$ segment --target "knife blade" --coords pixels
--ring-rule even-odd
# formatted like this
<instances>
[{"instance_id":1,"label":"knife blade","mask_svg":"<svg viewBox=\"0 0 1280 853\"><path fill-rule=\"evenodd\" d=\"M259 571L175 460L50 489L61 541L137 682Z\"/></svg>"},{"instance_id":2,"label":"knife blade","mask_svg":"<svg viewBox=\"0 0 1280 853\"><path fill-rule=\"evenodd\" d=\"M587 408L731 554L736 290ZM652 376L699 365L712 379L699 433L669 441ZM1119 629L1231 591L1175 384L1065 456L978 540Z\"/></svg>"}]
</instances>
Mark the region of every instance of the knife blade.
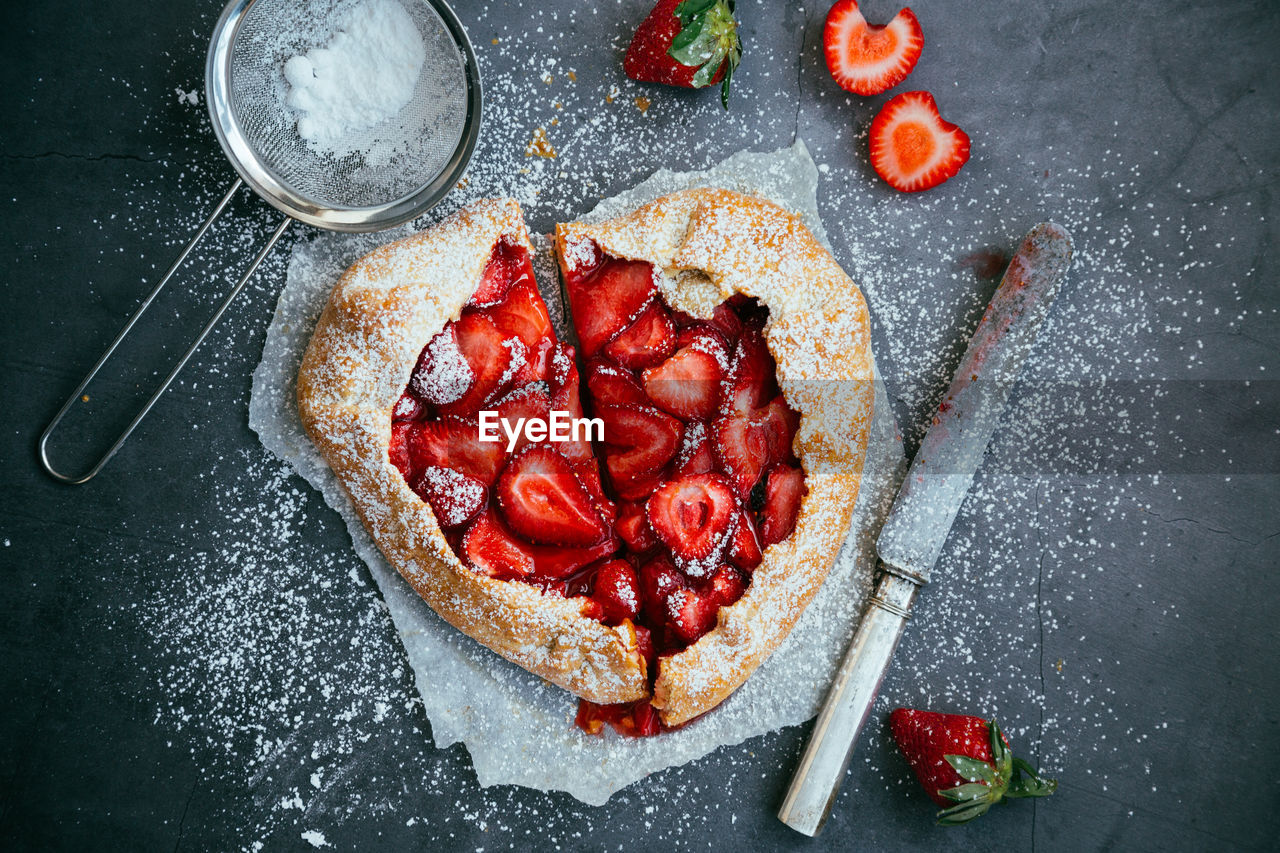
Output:
<instances>
[{"instance_id":1,"label":"knife blade","mask_svg":"<svg viewBox=\"0 0 1280 853\"><path fill-rule=\"evenodd\" d=\"M1072 259L1072 239L1064 227L1043 222L1030 231L1014 255L956 371L954 378L910 467L877 540L880 575L867 609L821 710L810 739L778 814L782 821L803 834L815 836L825 823L849 762L859 733L867 718L920 586L927 582L1007 402L1023 362L1029 354Z\"/></svg>"}]
</instances>

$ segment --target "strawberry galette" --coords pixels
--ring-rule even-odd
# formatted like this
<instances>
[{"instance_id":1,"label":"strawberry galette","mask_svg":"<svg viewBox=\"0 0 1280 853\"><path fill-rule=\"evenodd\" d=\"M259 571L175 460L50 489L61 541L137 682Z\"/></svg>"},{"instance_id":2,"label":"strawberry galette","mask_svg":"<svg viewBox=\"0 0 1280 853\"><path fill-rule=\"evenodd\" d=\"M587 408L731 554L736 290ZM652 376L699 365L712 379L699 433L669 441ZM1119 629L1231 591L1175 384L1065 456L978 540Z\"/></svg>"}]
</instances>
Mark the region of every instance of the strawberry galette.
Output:
<instances>
[{"instance_id":1,"label":"strawberry galette","mask_svg":"<svg viewBox=\"0 0 1280 853\"><path fill-rule=\"evenodd\" d=\"M317 325L297 380L301 417L386 557L440 616L503 656L583 697L577 724L596 732L607 722L625 734L648 735L685 722L722 702L778 646L815 593L845 538L858 489L873 404L866 306L857 289L796 217L762 200L718 190L692 190L663 197L614 221L559 225L555 242L578 346L559 341L531 271L531 245L515 201L479 201L428 231L374 251L342 275Z\"/></svg>"}]
</instances>

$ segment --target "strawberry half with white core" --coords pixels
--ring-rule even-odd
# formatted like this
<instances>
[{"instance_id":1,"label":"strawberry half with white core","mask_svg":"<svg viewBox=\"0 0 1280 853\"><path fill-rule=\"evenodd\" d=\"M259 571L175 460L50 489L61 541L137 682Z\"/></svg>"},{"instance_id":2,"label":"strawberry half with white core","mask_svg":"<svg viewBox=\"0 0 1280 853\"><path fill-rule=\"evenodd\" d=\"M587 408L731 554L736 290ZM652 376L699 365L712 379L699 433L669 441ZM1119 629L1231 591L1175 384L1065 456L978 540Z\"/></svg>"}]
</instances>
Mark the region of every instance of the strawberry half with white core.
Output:
<instances>
[{"instance_id":1,"label":"strawberry half with white core","mask_svg":"<svg viewBox=\"0 0 1280 853\"><path fill-rule=\"evenodd\" d=\"M841 88L859 95L874 95L884 92L900 83L910 74L919 58L924 42L920 25L910 8L904 8L885 26L868 25L854 0L839 0L828 12L823 35L824 54L831 75Z\"/></svg>"},{"instance_id":2,"label":"strawberry half with white core","mask_svg":"<svg viewBox=\"0 0 1280 853\"><path fill-rule=\"evenodd\" d=\"M1057 789L1057 781L1041 778L1026 760L1013 756L1006 739L995 722L971 716L899 708L890 713L889 724L892 736L931 799L944 809L938 815L939 825L962 824L984 813L994 804L1004 799L1048 796Z\"/></svg>"},{"instance_id":3,"label":"strawberry half with white core","mask_svg":"<svg viewBox=\"0 0 1280 853\"><path fill-rule=\"evenodd\" d=\"M624 58L624 72L632 79L643 82L653 82L686 88L700 88L720 82L722 106L727 110L730 82L741 58L742 51L732 0L660 0L637 29Z\"/></svg>"},{"instance_id":4,"label":"strawberry half with white core","mask_svg":"<svg viewBox=\"0 0 1280 853\"><path fill-rule=\"evenodd\" d=\"M707 561L716 559L723 552L738 506L726 480L719 474L709 473L690 476L666 483L656 490L647 502L647 515L651 527L661 541L668 546L677 562L692 578L708 575Z\"/></svg>"},{"instance_id":5,"label":"strawberry half with white core","mask_svg":"<svg viewBox=\"0 0 1280 853\"><path fill-rule=\"evenodd\" d=\"M970 139L959 127L941 118L934 97L926 90L901 93L888 101L873 120L870 131L870 160L877 173L890 185L903 192L915 192L931 188L953 177L969 159Z\"/></svg>"}]
</instances>

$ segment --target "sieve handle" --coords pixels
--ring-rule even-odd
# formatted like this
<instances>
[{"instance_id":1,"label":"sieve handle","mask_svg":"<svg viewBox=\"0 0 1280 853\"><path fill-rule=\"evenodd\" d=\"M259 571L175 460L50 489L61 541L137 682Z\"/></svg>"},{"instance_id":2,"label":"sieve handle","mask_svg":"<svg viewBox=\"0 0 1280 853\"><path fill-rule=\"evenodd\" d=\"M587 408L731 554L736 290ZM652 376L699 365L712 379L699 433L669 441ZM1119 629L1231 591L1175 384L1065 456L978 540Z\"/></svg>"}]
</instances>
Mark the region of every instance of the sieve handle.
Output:
<instances>
[{"instance_id":1,"label":"sieve handle","mask_svg":"<svg viewBox=\"0 0 1280 853\"><path fill-rule=\"evenodd\" d=\"M219 218L244 182L238 177L230 188L150 293L146 297L50 422L39 439L38 451L41 464L52 477L67 484L82 484L93 478L118 450L158 401L217 323L292 221L286 217L280 224L244 274L167 376L107 451L87 472L77 476L65 474L55 469L49 458L48 443L56 428L90 383L116 350L215 221Z\"/></svg>"}]
</instances>

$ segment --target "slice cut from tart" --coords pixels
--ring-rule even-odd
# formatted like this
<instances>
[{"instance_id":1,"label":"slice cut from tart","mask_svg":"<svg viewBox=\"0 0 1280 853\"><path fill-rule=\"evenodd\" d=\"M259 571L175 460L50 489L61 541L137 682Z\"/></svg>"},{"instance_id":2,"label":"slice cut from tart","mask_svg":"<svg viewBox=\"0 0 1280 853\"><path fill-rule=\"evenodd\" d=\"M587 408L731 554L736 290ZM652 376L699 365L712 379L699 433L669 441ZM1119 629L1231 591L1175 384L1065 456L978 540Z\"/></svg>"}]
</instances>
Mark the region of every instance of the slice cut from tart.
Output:
<instances>
[{"instance_id":1,"label":"slice cut from tart","mask_svg":"<svg viewBox=\"0 0 1280 853\"><path fill-rule=\"evenodd\" d=\"M522 428L517 435L481 431L482 415L510 424L550 421L552 411L582 417L576 350L558 340L531 268L532 247L515 200L478 201L429 230L380 249L360 260L340 278L317 324L298 377L298 398L303 424L343 484L380 550L434 610L456 627L517 664L594 702L632 702L648 696L646 662L635 627L616 606L617 590L606 607L581 592L581 577L606 563L619 549L616 505L603 492L599 466L585 437L553 442Z\"/></svg>"},{"instance_id":2,"label":"slice cut from tart","mask_svg":"<svg viewBox=\"0 0 1280 853\"><path fill-rule=\"evenodd\" d=\"M738 687L781 642L819 587L844 540L858 487L873 402L866 307L855 286L797 218L765 201L721 190L692 190L663 197L624 216L600 224L574 223L557 227L556 246L573 324L588 364L584 407L604 422L605 491L618 499L619 563L631 566L641 601L632 620L647 661L652 694L623 706L582 701L576 722L593 733L606 722L625 735L647 735L684 722L712 708ZM614 596L616 570L584 588L599 600Z\"/></svg>"},{"instance_id":3,"label":"slice cut from tart","mask_svg":"<svg viewBox=\"0 0 1280 853\"><path fill-rule=\"evenodd\" d=\"M818 589L846 535L858 487L872 406L866 308L856 288L795 217L764 201L722 191L698 190L667 196L609 223L558 225L556 243L579 346L558 340L532 273L530 244L516 202L479 201L433 228L367 255L340 278L317 324L298 377L302 422L344 486L381 551L432 608L456 627L510 660L582 697L578 725L596 732L607 722L622 733L646 736L683 723L722 702L777 647ZM589 414L601 431L555 433L556 418L584 423Z\"/></svg>"}]
</instances>

